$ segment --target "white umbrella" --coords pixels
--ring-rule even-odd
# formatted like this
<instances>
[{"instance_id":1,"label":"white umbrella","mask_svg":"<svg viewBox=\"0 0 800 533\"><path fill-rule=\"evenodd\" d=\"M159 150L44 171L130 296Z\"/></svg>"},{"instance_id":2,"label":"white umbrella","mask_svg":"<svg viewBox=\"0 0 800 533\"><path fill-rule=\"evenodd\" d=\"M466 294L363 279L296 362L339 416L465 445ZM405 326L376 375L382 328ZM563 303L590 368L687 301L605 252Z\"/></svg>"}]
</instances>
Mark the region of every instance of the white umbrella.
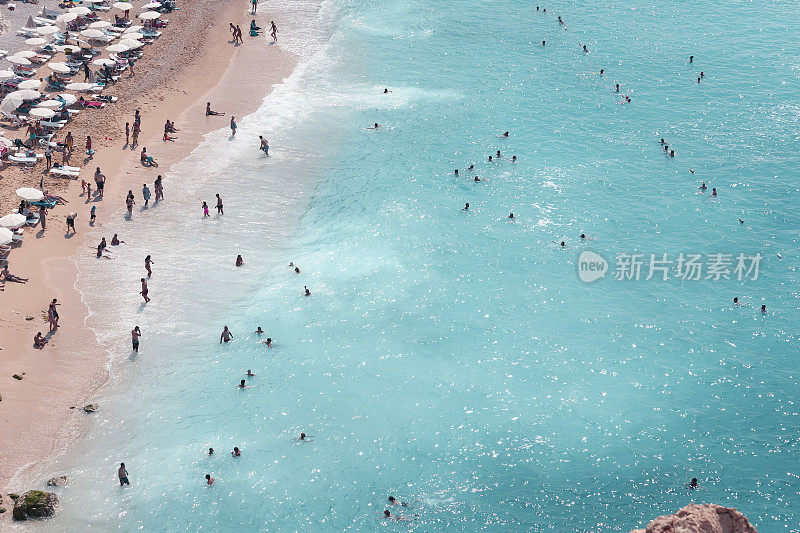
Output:
<instances>
[{"instance_id":1,"label":"white umbrella","mask_svg":"<svg viewBox=\"0 0 800 533\"><path fill-rule=\"evenodd\" d=\"M124 30L123 34L133 33L134 32L139 32L142 28L143 30L143 26L139 25L133 25Z\"/></svg>"},{"instance_id":2,"label":"white umbrella","mask_svg":"<svg viewBox=\"0 0 800 533\"><path fill-rule=\"evenodd\" d=\"M79 99L75 96L71 94L67 93L63 93L59 95L59 98L63 100L67 106L75 104L78 100Z\"/></svg>"},{"instance_id":3,"label":"white umbrella","mask_svg":"<svg viewBox=\"0 0 800 533\"><path fill-rule=\"evenodd\" d=\"M102 59L97 59L91 62L93 64L100 67L113 65L117 62L108 58L100 58Z\"/></svg>"},{"instance_id":4,"label":"white umbrella","mask_svg":"<svg viewBox=\"0 0 800 533\"><path fill-rule=\"evenodd\" d=\"M7 113L13 113L22 105L23 101L21 98L17 98L5 96L0 104L0 110L1 110Z\"/></svg>"},{"instance_id":5,"label":"white umbrella","mask_svg":"<svg viewBox=\"0 0 800 533\"><path fill-rule=\"evenodd\" d=\"M129 50L137 49L143 47L144 43L136 40L130 39L124 39L118 43L121 46L125 46Z\"/></svg>"},{"instance_id":6,"label":"white umbrella","mask_svg":"<svg viewBox=\"0 0 800 533\"><path fill-rule=\"evenodd\" d=\"M138 15L139 18L143 20L153 20L158 18L162 15L160 13L152 11L147 11Z\"/></svg>"},{"instance_id":7,"label":"white umbrella","mask_svg":"<svg viewBox=\"0 0 800 533\"><path fill-rule=\"evenodd\" d=\"M54 62L56 63L51 63L47 65L49 68L55 72L63 74L68 74L72 71L69 66L62 62Z\"/></svg>"},{"instance_id":8,"label":"white umbrella","mask_svg":"<svg viewBox=\"0 0 800 533\"><path fill-rule=\"evenodd\" d=\"M41 86L42 82L36 79L30 79L22 81L18 85L18 89L32 89L36 90Z\"/></svg>"},{"instance_id":9,"label":"white umbrella","mask_svg":"<svg viewBox=\"0 0 800 533\"><path fill-rule=\"evenodd\" d=\"M11 213L0 218L0 227L5 228L18 228L26 224L27 219L24 215L16 213ZM30 200L33 201L39 201L37 200ZM40 199L44 197L42 195Z\"/></svg>"},{"instance_id":10,"label":"white umbrella","mask_svg":"<svg viewBox=\"0 0 800 533\"><path fill-rule=\"evenodd\" d=\"M111 23L107 21L97 21L97 22L90 23L89 28L98 29L102 29L111 26Z\"/></svg>"},{"instance_id":11,"label":"white umbrella","mask_svg":"<svg viewBox=\"0 0 800 533\"><path fill-rule=\"evenodd\" d=\"M48 41L46 39L39 37L34 37L32 38L26 39L25 43L30 46L39 46L47 43Z\"/></svg>"},{"instance_id":12,"label":"white umbrella","mask_svg":"<svg viewBox=\"0 0 800 533\"><path fill-rule=\"evenodd\" d=\"M81 16L82 15L87 15L91 13L90 9L84 6L78 6L69 9L68 12L74 14Z\"/></svg>"},{"instance_id":13,"label":"white umbrella","mask_svg":"<svg viewBox=\"0 0 800 533\"><path fill-rule=\"evenodd\" d=\"M113 4L113 8L123 11L127 11L131 9L133 7L131 3L127 2L117 2Z\"/></svg>"},{"instance_id":14,"label":"white umbrella","mask_svg":"<svg viewBox=\"0 0 800 533\"><path fill-rule=\"evenodd\" d=\"M77 13L71 12L66 12L68 13L63 13L56 18L56 22L61 23L67 23L71 22L81 16Z\"/></svg>"},{"instance_id":15,"label":"white umbrella","mask_svg":"<svg viewBox=\"0 0 800 533\"><path fill-rule=\"evenodd\" d=\"M129 50L129 48L118 43L116 44L110 45L105 49L110 52L115 53L125 52Z\"/></svg>"},{"instance_id":16,"label":"white umbrella","mask_svg":"<svg viewBox=\"0 0 800 533\"><path fill-rule=\"evenodd\" d=\"M56 113L51 109L37 107L29 110L29 115L34 116L40 118L52 118Z\"/></svg>"},{"instance_id":17,"label":"white umbrella","mask_svg":"<svg viewBox=\"0 0 800 533\"><path fill-rule=\"evenodd\" d=\"M127 33L122 34L122 40L127 39L138 40L143 38L145 36L141 33L137 32L131 32Z\"/></svg>"},{"instance_id":18,"label":"white umbrella","mask_svg":"<svg viewBox=\"0 0 800 533\"><path fill-rule=\"evenodd\" d=\"M41 35L49 35L57 33L59 30L57 26L51 25L47 25L45 26L40 27L35 31Z\"/></svg>"},{"instance_id":19,"label":"white umbrella","mask_svg":"<svg viewBox=\"0 0 800 533\"><path fill-rule=\"evenodd\" d=\"M17 65L30 66L31 62L27 59L23 57L17 56L11 56L6 58L8 61L12 63Z\"/></svg>"},{"instance_id":20,"label":"white umbrella","mask_svg":"<svg viewBox=\"0 0 800 533\"><path fill-rule=\"evenodd\" d=\"M81 91L85 91L91 89L96 86L93 84L82 82L73 82L75 83L70 83L66 85L66 89L80 92Z\"/></svg>"},{"instance_id":21,"label":"white umbrella","mask_svg":"<svg viewBox=\"0 0 800 533\"><path fill-rule=\"evenodd\" d=\"M5 245L11 243L13 240L13 234L10 229L4 228L0 228L0 245Z\"/></svg>"},{"instance_id":22,"label":"white umbrella","mask_svg":"<svg viewBox=\"0 0 800 533\"><path fill-rule=\"evenodd\" d=\"M25 27L29 29L35 29L37 26L34 21L32 15L29 15L29 17L26 23Z\"/></svg>"},{"instance_id":23,"label":"white umbrella","mask_svg":"<svg viewBox=\"0 0 800 533\"><path fill-rule=\"evenodd\" d=\"M23 89L21 90L13 91L6 96L6 98L11 97L20 99L24 101L37 99L41 97L41 93L37 91L29 89Z\"/></svg>"},{"instance_id":24,"label":"white umbrella","mask_svg":"<svg viewBox=\"0 0 800 533\"><path fill-rule=\"evenodd\" d=\"M0 79L5 79L13 77L15 77L15 75L12 71L8 70L0 70Z\"/></svg>"},{"instance_id":25,"label":"white umbrella","mask_svg":"<svg viewBox=\"0 0 800 533\"><path fill-rule=\"evenodd\" d=\"M103 37L105 34L104 32L98 29L87 29L80 32L80 35L87 38L92 39Z\"/></svg>"},{"instance_id":26,"label":"white umbrella","mask_svg":"<svg viewBox=\"0 0 800 533\"><path fill-rule=\"evenodd\" d=\"M18 197L26 201L38 201L43 200L44 196L43 192L37 189L29 187L24 187L16 189L16 193Z\"/></svg>"},{"instance_id":27,"label":"white umbrella","mask_svg":"<svg viewBox=\"0 0 800 533\"><path fill-rule=\"evenodd\" d=\"M54 109L61 108L64 104L64 102L57 100L47 100L37 104L37 107L43 108Z\"/></svg>"},{"instance_id":28,"label":"white umbrella","mask_svg":"<svg viewBox=\"0 0 800 533\"><path fill-rule=\"evenodd\" d=\"M147 10L151 9L155 9L160 8L162 4L158 2L152 1L142 6L141 9Z\"/></svg>"}]
</instances>

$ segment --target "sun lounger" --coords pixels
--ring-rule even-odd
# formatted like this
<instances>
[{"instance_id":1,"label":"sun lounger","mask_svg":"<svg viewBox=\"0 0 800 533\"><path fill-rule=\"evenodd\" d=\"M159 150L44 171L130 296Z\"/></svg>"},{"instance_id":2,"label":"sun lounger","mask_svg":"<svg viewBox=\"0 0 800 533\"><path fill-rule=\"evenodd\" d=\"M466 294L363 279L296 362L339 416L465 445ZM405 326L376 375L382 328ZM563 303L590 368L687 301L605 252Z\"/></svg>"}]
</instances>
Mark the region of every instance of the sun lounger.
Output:
<instances>
[{"instance_id":1,"label":"sun lounger","mask_svg":"<svg viewBox=\"0 0 800 533\"><path fill-rule=\"evenodd\" d=\"M73 170L78 167L71 167L55 168L51 168L50 173L57 177L69 179L77 179L79 176L79 170Z\"/></svg>"},{"instance_id":2,"label":"sun lounger","mask_svg":"<svg viewBox=\"0 0 800 533\"><path fill-rule=\"evenodd\" d=\"M41 120L39 123L41 126L50 129L61 129L66 125L67 121L56 121L58 122Z\"/></svg>"},{"instance_id":3,"label":"sun lounger","mask_svg":"<svg viewBox=\"0 0 800 533\"><path fill-rule=\"evenodd\" d=\"M54 199L50 199L46 198L39 201L28 201L27 204L39 207L44 207L50 209L54 208L57 204L57 201Z\"/></svg>"},{"instance_id":4,"label":"sun lounger","mask_svg":"<svg viewBox=\"0 0 800 533\"><path fill-rule=\"evenodd\" d=\"M8 155L8 161L16 165L33 165L37 163L38 159L35 157L20 157L16 155Z\"/></svg>"}]
</instances>

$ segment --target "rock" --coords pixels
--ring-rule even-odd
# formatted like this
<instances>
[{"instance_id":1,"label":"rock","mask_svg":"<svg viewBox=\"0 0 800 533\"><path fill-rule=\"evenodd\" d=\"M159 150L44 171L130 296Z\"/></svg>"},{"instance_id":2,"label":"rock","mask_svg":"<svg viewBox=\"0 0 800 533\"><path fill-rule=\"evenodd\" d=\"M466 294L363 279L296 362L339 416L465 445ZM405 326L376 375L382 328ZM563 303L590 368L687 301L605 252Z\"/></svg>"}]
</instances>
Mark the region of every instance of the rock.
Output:
<instances>
[{"instance_id":1,"label":"rock","mask_svg":"<svg viewBox=\"0 0 800 533\"><path fill-rule=\"evenodd\" d=\"M6 509L4 507L0 507L0 514L2 514L6 512Z\"/></svg>"},{"instance_id":2,"label":"rock","mask_svg":"<svg viewBox=\"0 0 800 533\"><path fill-rule=\"evenodd\" d=\"M735 509L723 507L715 504L691 504L670 515L661 516L650 522L645 529L632 530L631 533L757 533L756 529L749 522L746 517Z\"/></svg>"},{"instance_id":3,"label":"rock","mask_svg":"<svg viewBox=\"0 0 800 533\"><path fill-rule=\"evenodd\" d=\"M82 408L87 413L92 413L96 411L99 407L99 404L88 404Z\"/></svg>"},{"instance_id":4,"label":"rock","mask_svg":"<svg viewBox=\"0 0 800 533\"><path fill-rule=\"evenodd\" d=\"M17 500L20 497L19 494L13 493L8 493L9 498L13 500Z\"/></svg>"},{"instance_id":5,"label":"rock","mask_svg":"<svg viewBox=\"0 0 800 533\"><path fill-rule=\"evenodd\" d=\"M60 475L62 476L53 477L46 482L47 486L51 486L62 487L67 485L68 481L68 475Z\"/></svg>"},{"instance_id":6,"label":"rock","mask_svg":"<svg viewBox=\"0 0 800 533\"><path fill-rule=\"evenodd\" d=\"M22 375L18 374L13 374L13 376L12 376L14 379L21 380L23 379Z\"/></svg>"},{"instance_id":7,"label":"rock","mask_svg":"<svg viewBox=\"0 0 800 533\"><path fill-rule=\"evenodd\" d=\"M45 518L52 516L55 512L58 502L58 497L53 493L33 490L26 492L16 500L12 513L14 520L22 521L30 519Z\"/></svg>"}]
</instances>

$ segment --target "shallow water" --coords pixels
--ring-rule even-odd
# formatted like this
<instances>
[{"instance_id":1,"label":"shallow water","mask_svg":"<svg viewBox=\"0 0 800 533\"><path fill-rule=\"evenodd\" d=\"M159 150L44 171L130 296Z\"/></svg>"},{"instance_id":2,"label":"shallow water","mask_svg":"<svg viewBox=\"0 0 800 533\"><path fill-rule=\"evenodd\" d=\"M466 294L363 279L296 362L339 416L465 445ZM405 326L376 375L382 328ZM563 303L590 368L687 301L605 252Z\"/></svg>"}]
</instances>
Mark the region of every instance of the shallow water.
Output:
<instances>
[{"instance_id":1,"label":"shallow water","mask_svg":"<svg viewBox=\"0 0 800 533\"><path fill-rule=\"evenodd\" d=\"M798 7L789 1L629 3L617 5L550 3L547 15L512 0L449 2L335 0L321 4L292 2L297 27L281 29L283 44L307 60L242 124L232 147L224 131L210 135L201 150L166 174L166 203L106 227L128 237L113 261L80 260L82 289L94 312L88 321L111 351L113 379L88 440L53 470L68 472L75 482L63 492L64 510L40 529L247 530L369 530L388 525L378 519L390 493L411 503L395 512L413 520L393 527L425 530L625 531L694 501L736 506L764 531L798 531L797 420L797 246ZM763 254L758 280L621 280L579 281L577 256L586 249L605 256L613 272L616 254ZM136 294L145 254L155 260L150 304L142 307ZM227 204L225 216L201 221L198 197L208 201L219 191ZM248 139L267 131L272 157L257 155ZM140 355L130 355L128 330L137 323L144 333ZM127 464L133 486L118 490L115 472L119 461ZM277 343L268 350L252 332L259 324ZM218 345L218 333L226 323L237 337L230 345ZM256 374L244 391L234 387L249 368ZM665 158L658 141L663 136L678 155ZM698 189L701 180L720 191L716 198ZM483 182L475 183L465 169L472 162ZM694 476L701 486L690 494L683 485ZM490 164L486 157L497 149L507 156ZM231 264L240 252L247 264L239 270ZM314 436L311 443L296 442L301 431ZM203 484L206 472L217 478L212 489ZM630 104L612 91L618 81ZM232 446L243 448L242 458L230 458Z\"/></svg>"}]
</instances>

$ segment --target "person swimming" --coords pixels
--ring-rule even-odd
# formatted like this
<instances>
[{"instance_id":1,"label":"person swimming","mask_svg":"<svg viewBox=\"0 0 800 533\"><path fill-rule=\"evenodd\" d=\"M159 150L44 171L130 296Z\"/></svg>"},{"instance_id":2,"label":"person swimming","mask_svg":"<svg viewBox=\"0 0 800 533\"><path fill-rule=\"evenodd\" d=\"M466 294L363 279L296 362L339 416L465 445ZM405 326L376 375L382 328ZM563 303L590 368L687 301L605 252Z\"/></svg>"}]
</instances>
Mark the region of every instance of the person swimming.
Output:
<instances>
[{"instance_id":1,"label":"person swimming","mask_svg":"<svg viewBox=\"0 0 800 533\"><path fill-rule=\"evenodd\" d=\"M542 42L542 46L545 46L546 45L546 41L544 39Z\"/></svg>"},{"instance_id":2,"label":"person swimming","mask_svg":"<svg viewBox=\"0 0 800 533\"><path fill-rule=\"evenodd\" d=\"M247 387L245 381L245 379L241 379L240 384L237 386L240 388L245 388Z\"/></svg>"},{"instance_id":3,"label":"person swimming","mask_svg":"<svg viewBox=\"0 0 800 533\"><path fill-rule=\"evenodd\" d=\"M459 172L458 169L455 169L454 172L455 175L458 175Z\"/></svg>"},{"instance_id":4,"label":"person swimming","mask_svg":"<svg viewBox=\"0 0 800 533\"><path fill-rule=\"evenodd\" d=\"M233 335L228 328L227 324L223 330L221 334L220 341L220 345L223 341L226 342L226 343L233 339Z\"/></svg>"},{"instance_id":5,"label":"person swimming","mask_svg":"<svg viewBox=\"0 0 800 533\"><path fill-rule=\"evenodd\" d=\"M669 156L672 157L676 156L675 155L675 151L674 150L670 150Z\"/></svg>"},{"instance_id":6,"label":"person swimming","mask_svg":"<svg viewBox=\"0 0 800 533\"><path fill-rule=\"evenodd\" d=\"M246 375L248 377L253 377L255 376L250 369L248 369Z\"/></svg>"},{"instance_id":7,"label":"person swimming","mask_svg":"<svg viewBox=\"0 0 800 533\"><path fill-rule=\"evenodd\" d=\"M304 295L306 296L310 296L310 290L306 287L308 286L304 286Z\"/></svg>"},{"instance_id":8,"label":"person swimming","mask_svg":"<svg viewBox=\"0 0 800 533\"><path fill-rule=\"evenodd\" d=\"M214 482L215 481L213 477L212 478L210 474L206 474L205 477L206 480L208 485L211 486Z\"/></svg>"},{"instance_id":9,"label":"person swimming","mask_svg":"<svg viewBox=\"0 0 800 533\"><path fill-rule=\"evenodd\" d=\"M297 275L298 273L299 275L300 271L299 267L295 267L294 270Z\"/></svg>"},{"instance_id":10,"label":"person swimming","mask_svg":"<svg viewBox=\"0 0 800 533\"><path fill-rule=\"evenodd\" d=\"M474 179L475 182L479 182L481 181L479 177L477 176L475 176Z\"/></svg>"},{"instance_id":11,"label":"person swimming","mask_svg":"<svg viewBox=\"0 0 800 533\"><path fill-rule=\"evenodd\" d=\"M503 137L508 138L509 136L509 131L505 131L503 134Z\"/></svg>"},{"instance_id":12,"label":"person swimming","mask_svg":"<svg viewBox=\"0 0 800 533\"><path fill-rule=\"evenodd\" d=\"M301 432L299 440L303 442L310 442L310 440L308 440L314 436L312 435L306 435L306 434Z\"/></svg>"},{"instance_id":13,"label":"person swimming","mask_svg":"<svg viewBox=\"0 0 800 533\"><path fill-rule=\"evenodd\" d=\"M582 45L582 48L584 53L588 53L588 49L586 45L584 45L586 44Z\"/></svg>"},{"instance_id":14,"label":"person swimming","mask_svg":"<svg viewBox=\"0 0 800 533\"><path fill-rule=\"evenodd\" d=\"M469 203L466 203L464 208L461 210L467 211L469 209L470 205Z\"/></svg>"},{"instance_id":15,"label":"person swimming","mask_svg":"<svg viewBox=\"0 0 800 533\"><path fill-rule=\"evenodd\" d=\"M260 335L264 333L264 332L260 326L258 326L256 331L253 333Z\"/></svg>"},{"instance_id":16,"label":"person swimming","mask_svg":"<svg viewBox=\"0 0 800 533\"><path fill-rule=\"evenodd\" d=\"M712 188L712 196L715 197L717 196L717 193L716 188Z\"/></svg>"},{"instance_id":17,"label":"person swimming","mask_svg":"<svg viewBox=\"0 0 800 533\"><path fill-rule=\"evenodd\" d=\"M517 156L515 155L513 156L512 157L512 162L516 162L517 160Z\"/></svg>"},{"instance_id":18,"label":"person swimming","mask_svg":"<svg viewBox=\"0 0 800 533\"><path fill-rule=\"evenodd\" d=\"M210 447L208 450L208 455L213 455L214 451L213 447Z\"/></svg>"},{"instance_id":19,"label":"person swimming","mask_svg":"<svg viewBox=\"0 0 800 533\"><path fill-rule=\"evenodd\" d=\"M739 303L739 301L738 297L734 297L733 299L733 303L736 305L740 304Z\"/></svg>"},{"instance_id":20,"label":"person swimming","mask_svg":"<svg viewBox=\"0 0 800 533\"><path fill-rule=\"evenodd\" d=\"M235 446L233 449L233 451L231 453L232 457L239 457L241 456L241 452L239 448Z\"/></svg>"},{"instance_id":21,"label":"person swimming","mask_svg":"<svg viewBox=\"0 0 800 533\"><path fill-rule=\"evenodd\" d=\"M619 83L616 83L615 86L615 91L618 92L620 91L620 87Z\"/></svg>"},{"instance_id":22,"label":"person swimming","mask_svg":"<svg viewBox=\"0 0 800 533\"><path fill-rule=\"evenodd\" d=\"M497 158L501 158L502 156L500 151L498 151L500 150L496 151L496 156Z\"/></svg>"},{"instance_id":23,"label":"person swimming","mask_svg":"<svg viewBox=\"0 0 800 533\"><path fill-rule=\"evenodd\" d=\"M512 213L510 213L508 217L508 219L509 219L513 220L514 218L514 214Z\"/></svg>"},{"instance_id":24,"label":"person swimming","mask_svg":"<svg viewBox=\"0 0 800 533\"><path fill-rule=\"evenodd\" d=\"M600 70L600 75L603 76L604 74L604 70L602 67Z\"/></svg>"},{"instance_id":25,"label":"person swimming","mask_svg":"<svg viewBox=\"0 0 800 533\"><path fill-rule=\"evenodd\" d=\"M489 162L492 162L493 160L493 156L491 155L490 154L488 158Z\"/></svg>"},{"instance_id":26,"label":"person swimming","mask_svg":"<svg viewBox=\"0 0 800 533\"><path fill-rule=\"evenodd\" d=\"M701 186L699 188L702 190L706 190L707 188L707 184L706 186L705 182L702 182Z\"/></svg>"},{"instance_id":27,"label":"person swimming","mask_svg":"<svg viewBox=\"0 0 800 533\"><path fill-rule=\"evenodd\" d=\"M387 94L392 92L394 92L387 89L389 88L385 88L383 92L385 94Z\"/></svg>"},{"instance_id":28,"label":"person swimming","mask_svg":"<svg viewBox=\"0 0 800 533\"><path fill-rule=\"evenodd\" d=\"M241 255L237 255L237 258L235 263L237 267L239 267L243 265L243 259Z\"/></svg>"},{"instance_id":29,"label":"person swimming","mask_svg":"<svg viewBox=\"0 0 800 533\"><path fill-rule=\"evenodd\" d=\"M698 487L698 482L697 478L692 478L689 484L687 484L688 488L691 490L693 490Z\"/></svg>"},{"instance_id":30,"label":"person swimming","mask_svg":"<svg viewBox=\"0 0 800 533\"><path fill-rule=\"evenodd\" d=\"M371 129L376 130L380 127L378 123L373 123L375 124L371 127L367 127L366 129Z\"/></svg>"},{"instance_id":31,"label":"person swimming","mask_svg":"<svg viewBox=\"0 0 800 533\"><path fill-rule=\"evenodd\" d=\"M271 348L272 340L271 338L268 338L264 341L263 342L268 346L266 347Z\"/></svg>"},{"instance_id":32,"label":"person swimming","mask_svg":"<svg viewBox=\"0 0 800 533\"><path fill-rule=\"evenodd\" d=\"M470 171L474 170L474 164L471 164L468 168L469 172Z\"/></svg>"},{"instance_id":33,"label":"person swimming","mask_svg":"<svg viewBox=\"0 0 800 533\"><path fill-rule=\"evenodd\" d=\"M761 312L764 313L766 313L766 305L764 304L762 304L761 308Z\"/></svg>"}]
</instances>

